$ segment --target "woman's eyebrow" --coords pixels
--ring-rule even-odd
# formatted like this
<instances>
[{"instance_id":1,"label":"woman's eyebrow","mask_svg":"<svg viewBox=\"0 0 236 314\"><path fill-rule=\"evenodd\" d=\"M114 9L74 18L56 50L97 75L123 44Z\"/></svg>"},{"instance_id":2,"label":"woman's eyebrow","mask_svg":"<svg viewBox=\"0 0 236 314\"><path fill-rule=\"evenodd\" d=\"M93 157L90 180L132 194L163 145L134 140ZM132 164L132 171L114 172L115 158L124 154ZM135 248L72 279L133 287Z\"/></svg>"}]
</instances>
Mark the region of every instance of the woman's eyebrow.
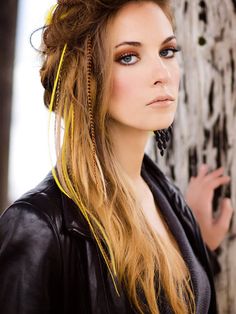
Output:
<instances>
[{"instance_id":1,"label":"woman's eyebrow","mask_svg":"<svg viewBox=\"0 0 236 314\"><path fill-rule=\"evenodd\" d=\"M135 41L126 41L122 42L114 47L117 48L121 46L126 45L138 47L142 46L143 45L139 42ZM162 42L162 45L174 39L176 39L176 36L173 35L168 37Z\"/></svg>"},{"instance_id":2,"label":"woman's eyebrow","mask_svg":"<svg viewBox=\"0 0 236 314\"><path fill-rule=\"evenodd\" d=\"M173 35L168 37L162 42L162 45L174 39L176 39L176 37L177 36Z\"/></svg>"},{"instance_id":3,"label":"woman's eyebrow","mask_svg":"<svg viewBox=\"0 0 236 314\"><path fill-rule=\"evenodd\" d=\"M125 41L115 46L115 48L117 48L124 45L128 45L138 47L142 45L140 42L132 41Z\"/></svg>"}]
</instances>

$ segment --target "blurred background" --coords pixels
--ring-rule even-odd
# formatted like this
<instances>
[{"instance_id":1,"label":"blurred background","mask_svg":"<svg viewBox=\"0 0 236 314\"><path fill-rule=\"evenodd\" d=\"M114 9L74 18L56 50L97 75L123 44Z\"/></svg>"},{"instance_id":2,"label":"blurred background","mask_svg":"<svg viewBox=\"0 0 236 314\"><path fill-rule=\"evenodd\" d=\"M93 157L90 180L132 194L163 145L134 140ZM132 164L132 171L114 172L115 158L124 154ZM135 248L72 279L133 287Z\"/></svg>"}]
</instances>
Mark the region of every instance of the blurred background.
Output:
<instances>
[{"instance_id":1,"label":"blurred background","mask_svg":"<svg viewBox=\"0 0 236 314\"><path fill-rule=\"evenodd\" d=\"M156 160L163 171L167 173L184 192L190 177L196 174L198 166L202 163L208 163L212 169L224 166L225 172L231 176L231 181L227 188L218 190L215 197L215 211L220 197L226 195L231 197L234 208L236 208L236 0L216 0L212 1L194 0L172 0L176 22L176 32L179 44L182 50L180 61L182 72L178 111L176 116L171 143L163 159L158 155L155 146L149 146L149 154ZM25 192L40 182L49 171L52 165L50 161L48 142L48 123L49 115L43 103L43 90L40 82L39 71L41 62L39 53L30 46L30 36L33 31L43 26L48 10L57 2L50 0L9 0L0 2L0 10L0 138L0 211ZM236 308L236 258L236 220L234 216L229 233L218 252L222 271L215 279L217 291L220 314L236 314ZM33 46L39 47L41 35L41 30L33 35Z\"/></svg>"},{"instance_id":2,"label":"blurred background","mask_svg":"<svg viewBox=\"0 0 236 314\"><path fill-rule=\"evenodd\" d=\"M50 160L48 150L48 112L43 104L43 90L40 82L39 71L41 62L39 53L33 49L30 43L30 36L33 31L44 25L46 14L55 1L49 0L31 1L33 0L9 0L1 4L0 22L1 54L1 75L0 90L1 107L0 111L1 131L1 151L0 164L1 169L0 178L1 193L0 208L4 208L11 202L28 190L36 185L47 173L50 169ZM33 45L38 48L40 43L41 35L41 31L37 31L32 37Z\"/></svg>"}]
</instances>

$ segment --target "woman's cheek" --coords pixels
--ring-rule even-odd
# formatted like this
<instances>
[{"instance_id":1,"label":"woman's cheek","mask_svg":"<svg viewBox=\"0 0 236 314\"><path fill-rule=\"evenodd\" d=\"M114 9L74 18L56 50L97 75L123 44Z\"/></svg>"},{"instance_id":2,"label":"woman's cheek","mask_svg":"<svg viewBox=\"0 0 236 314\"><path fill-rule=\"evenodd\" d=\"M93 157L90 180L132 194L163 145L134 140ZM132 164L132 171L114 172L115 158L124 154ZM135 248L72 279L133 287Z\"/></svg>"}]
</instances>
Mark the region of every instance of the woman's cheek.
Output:
<instances>
[{"instance_id":1,"label":"woman's cheek","mask_svg":"<svg viewBox=\"0 0 236 314\"><path fill-rule=\"evenodd\" d=\"M113 80L113 85L112 98L117 100L121 99L121 100L126 97L127 97L130 90L131 84L130 83L131 78L127 77L129 76L123 72L120 72L116 74Z\"/></svg>"},{"instance_id":2,"label":"woman's cheek","mask_svg":"<svg viewBox=\"0 0 236 314\"><path fill-rule=\"evenodd\" d=\"M176 63L173 73L173 78L174 84L175 84L177 89L179 88L180 80L180 68L178 63Z\"/></svg>"}]
</instances>

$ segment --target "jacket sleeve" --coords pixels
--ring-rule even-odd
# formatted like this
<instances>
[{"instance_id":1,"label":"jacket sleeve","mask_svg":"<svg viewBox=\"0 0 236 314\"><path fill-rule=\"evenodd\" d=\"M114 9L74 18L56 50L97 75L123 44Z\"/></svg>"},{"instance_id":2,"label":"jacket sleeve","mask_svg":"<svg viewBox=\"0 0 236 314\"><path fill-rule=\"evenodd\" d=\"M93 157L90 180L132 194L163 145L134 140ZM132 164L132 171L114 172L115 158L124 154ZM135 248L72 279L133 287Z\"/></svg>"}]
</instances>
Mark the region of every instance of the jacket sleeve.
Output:
<instances>
[{"instance_id":1,"label":"jacket sleeve","mask_svg":"<svg viewBox=\"0 0 236 314\"><path fill-rule=\"evenodd\" d=\"M59 299L58 293L59 289L60 265L59 260L59 244L52 224L47 216L35 208L30 204L21 202L14 204L3 213L0 219L0 312L3 314L45 314L58 312L55 307Z\"/></svg>"}]
</instances>

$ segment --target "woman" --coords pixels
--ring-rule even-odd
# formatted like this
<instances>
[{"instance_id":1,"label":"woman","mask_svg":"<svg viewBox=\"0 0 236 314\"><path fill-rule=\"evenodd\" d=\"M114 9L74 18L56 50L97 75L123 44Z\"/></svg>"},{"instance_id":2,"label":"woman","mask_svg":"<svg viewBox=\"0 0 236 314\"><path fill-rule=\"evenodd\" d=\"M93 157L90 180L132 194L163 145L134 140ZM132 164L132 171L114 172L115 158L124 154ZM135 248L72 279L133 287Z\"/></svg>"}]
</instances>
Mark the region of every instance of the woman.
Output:
<instances>
[{"instance_id":1,"label":"woman","mask_svg":"<svg viewBox=\"0 0 236 314\"><path fill-rule=\"evenodd\" d=\"M5 211L0 220L1 253L0 258L0 303L1 313L31 314L36 313L94 313L98 314L153 313L217 313L213 279L205 246L194 218L179 192L168 180L144 152L149 132L166 129L172 124L176 110L179 84L179 68L175 57L178 47L173 31L172 18L168 0L149 1L61 0L56 7L44 32L42 45L44 61L41 71L42 83L45 89L45 104L56 113L57 163L55 168L38 187L24 195Z\"/></svg>"}]
</instances>

